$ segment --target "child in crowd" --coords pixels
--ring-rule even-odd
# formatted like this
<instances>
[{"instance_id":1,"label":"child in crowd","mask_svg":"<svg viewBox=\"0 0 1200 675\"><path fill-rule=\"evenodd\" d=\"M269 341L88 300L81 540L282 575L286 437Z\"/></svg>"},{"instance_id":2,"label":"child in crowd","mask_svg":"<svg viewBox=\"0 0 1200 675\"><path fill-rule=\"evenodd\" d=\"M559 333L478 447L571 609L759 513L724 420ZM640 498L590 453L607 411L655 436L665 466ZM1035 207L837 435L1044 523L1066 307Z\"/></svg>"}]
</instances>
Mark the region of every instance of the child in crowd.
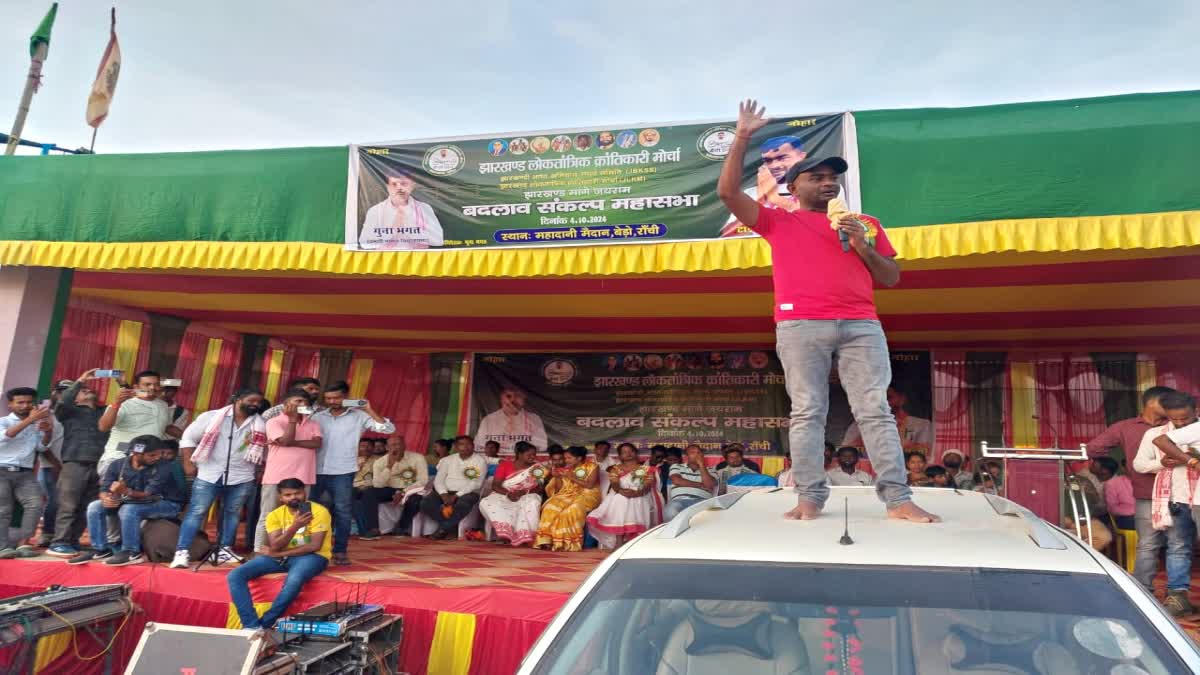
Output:
<instances>
[{"instance_id":1,"label":"child in crowd","mask_svg":"<svg viewBox=\"0 0 1200 675\"><path fill-rule=\"evenodd\" d=\"M946 488L956 488L945 468L939 465L930 465L925 470L925 474L931 483L933 487Z\"/></svg>"}]
</instances>

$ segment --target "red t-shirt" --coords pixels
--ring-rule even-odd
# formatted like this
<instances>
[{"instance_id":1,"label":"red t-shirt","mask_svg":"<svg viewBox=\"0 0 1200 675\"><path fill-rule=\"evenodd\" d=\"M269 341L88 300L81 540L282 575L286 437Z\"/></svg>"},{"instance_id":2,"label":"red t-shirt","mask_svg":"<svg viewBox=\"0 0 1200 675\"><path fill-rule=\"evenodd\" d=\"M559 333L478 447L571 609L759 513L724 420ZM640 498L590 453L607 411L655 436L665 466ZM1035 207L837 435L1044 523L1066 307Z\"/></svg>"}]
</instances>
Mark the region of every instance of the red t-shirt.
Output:
<instances>
[{"instance_id":1,"label":"red t-shirt","mask_svg":"<svg viewBox=\"0 0 1200 675\"><path fill-rule=\"evenodd\" d=\"M753 229L769 243L772 249L775 306L774 313L776 322L792 320L848 320L877 319L873 293L874 283L866 265L855 251L843 252L837 231L831 229L827 213L802 210L792 212L760 205L757 224ZM896 256L895 251L878 221L871 216L862 216L877 226L876 250L885 257Z\"/></svg>"}]
</instances>

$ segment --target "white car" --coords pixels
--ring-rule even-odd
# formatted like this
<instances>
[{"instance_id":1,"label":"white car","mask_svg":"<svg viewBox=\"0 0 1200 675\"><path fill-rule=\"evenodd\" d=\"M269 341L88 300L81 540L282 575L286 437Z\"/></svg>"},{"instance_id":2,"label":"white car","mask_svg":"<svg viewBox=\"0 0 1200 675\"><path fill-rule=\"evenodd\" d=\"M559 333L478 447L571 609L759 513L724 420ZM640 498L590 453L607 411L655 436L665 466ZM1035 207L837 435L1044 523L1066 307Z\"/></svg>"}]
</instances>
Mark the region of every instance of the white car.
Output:
<instances>
[{"instance_id":1,"label":"white car","mask_svg":"<svg viewBox=\"0 0 1200 675\"><path fill-rule=\"evenodd\" d=\"M524 675L724 675L861 673L876 674L956 673L1161 675L1200 672L1200 654L1195 643L1125 571L1075 538L1003 497L931 487L915 490L916 501L945 520L931 526L888 519L872 488L834 487L823 517L813 521L788 521L781 515L795 504L794 493L771 488L724 496L694 505L669 523L649 531L609 556L574 594L532 648L518 672Z\"/></svg>"}]
</instances>

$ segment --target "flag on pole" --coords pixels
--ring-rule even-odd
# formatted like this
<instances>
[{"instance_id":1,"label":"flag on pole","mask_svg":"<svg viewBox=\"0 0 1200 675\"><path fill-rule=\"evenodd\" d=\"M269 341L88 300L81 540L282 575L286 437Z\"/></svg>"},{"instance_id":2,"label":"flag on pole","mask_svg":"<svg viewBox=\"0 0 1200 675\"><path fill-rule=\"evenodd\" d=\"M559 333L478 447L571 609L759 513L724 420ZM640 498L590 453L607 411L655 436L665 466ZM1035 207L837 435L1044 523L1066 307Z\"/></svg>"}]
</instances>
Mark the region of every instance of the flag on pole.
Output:
<instances>
[{"instance_id":1,"label":"flag on pole","mask_svg":"<svg viewBox=\"0 0 1200 675\"><path fill-rule=\"evenodd\" d=\"M39 44L44 44L48 47L50 40L53 24L55 20L59 3L55 2L30 38L30 57L36 57L37 48Z\"/></svg>"},{"instance_id":2,"label":"flag on pole","mask_svg":"<svg viewBox=\"0 0 1200 675\"><path fill-rule=\"evenodd\" d=\"M53 25L59 4L55 2L30 38L30 53L31 61L25 85L11 132L3 154L7 156L15 154L31 106L32 96L40 89L42 68L47 54Z\"/></svg>"},{"instance_id":3,"label":"flag on pole","mask_svg":"<svg viewBox=\"0 0 1200 675\"><path fill-rule=\"evenodd\" d=\"M115 30L115 8L113 8L111 16L110 39L105 50L89 95L86 113L87 124L97 129L106 118L115 92L121 65L121 53Z\"/></svg>"}]
</instances>

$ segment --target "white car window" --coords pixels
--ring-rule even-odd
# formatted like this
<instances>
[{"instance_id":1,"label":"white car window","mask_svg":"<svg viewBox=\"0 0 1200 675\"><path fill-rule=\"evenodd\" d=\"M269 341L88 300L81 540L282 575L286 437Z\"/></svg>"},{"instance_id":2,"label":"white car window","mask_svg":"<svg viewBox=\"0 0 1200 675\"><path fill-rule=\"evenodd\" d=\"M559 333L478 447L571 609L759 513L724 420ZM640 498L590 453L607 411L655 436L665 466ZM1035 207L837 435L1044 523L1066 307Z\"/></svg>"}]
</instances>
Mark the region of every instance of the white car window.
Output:
<instances>
[{"instance_id":1,"label":"white car window","mask_svg":"<svg viewBox=\"0 0 1200 675\"><path fill-rule=\"evenodd\" d=\"M1181 662L1117 586L1104 576L1005 571L863 567L821 568L803 565L764 565L712 562L622 561L613 566L553 642L533 672L548 675L706 675L710 673L825 674L833 662L848 673L855 668L874 674L946 673L1056 675L1111 672L1162 675L1185 671Z\"/></svg>"}]
</instances>

